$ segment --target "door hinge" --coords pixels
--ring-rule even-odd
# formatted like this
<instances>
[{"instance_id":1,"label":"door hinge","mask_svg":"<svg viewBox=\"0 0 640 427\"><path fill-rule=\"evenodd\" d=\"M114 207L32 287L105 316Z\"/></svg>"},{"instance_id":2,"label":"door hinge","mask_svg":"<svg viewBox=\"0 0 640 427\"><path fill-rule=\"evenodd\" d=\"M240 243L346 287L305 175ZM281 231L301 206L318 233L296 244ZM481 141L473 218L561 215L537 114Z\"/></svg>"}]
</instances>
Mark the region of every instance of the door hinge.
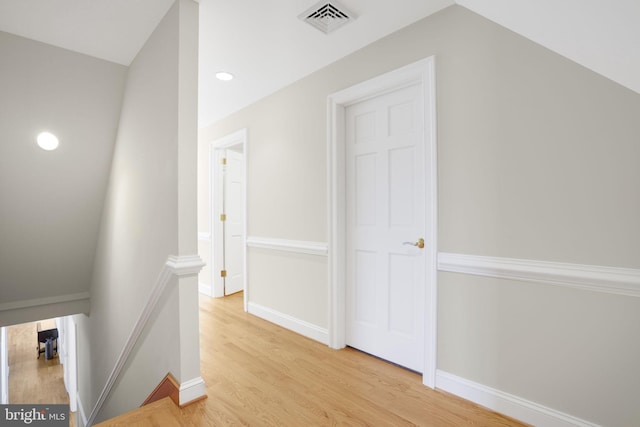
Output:
<instances>
[{"instance_id":1,"label":"door hinge","mask_svg":"<svg viewBox=\"0 0 640 427\"><path fill-rule=\"evenodd\" d=\"M226 165L227 163L227 159L225 158L221 158L221 163L222 165Z\"/></svg>"},{"instance_id":2,"label":"door hinge","mask_svg":"<svg viewBox=\"0 0 640 427\"><path fill-rule=\"evenodd\" d=\"M225 222L226 220L226 214L220 214L220 220L221 222Z\"/></svg>"},{"instance_id":3,"label":"door hinge","mask_svg":"<svg viewBox=\"0 0 640 427\"><path fill-rule=\"evenodd\" d=\"M225 278L227 275L227 271L225 270L221 270L220 272L220 276L223 278Z\"/></svg>"}]
</instances>

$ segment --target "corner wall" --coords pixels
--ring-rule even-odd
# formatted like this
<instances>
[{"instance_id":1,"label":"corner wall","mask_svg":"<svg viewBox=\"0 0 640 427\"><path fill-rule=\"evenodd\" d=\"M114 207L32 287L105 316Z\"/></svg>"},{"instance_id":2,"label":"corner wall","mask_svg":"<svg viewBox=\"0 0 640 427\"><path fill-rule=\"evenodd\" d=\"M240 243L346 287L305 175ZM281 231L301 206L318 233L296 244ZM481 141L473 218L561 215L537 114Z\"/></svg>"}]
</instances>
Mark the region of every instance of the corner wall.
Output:
<instances>
[{"instance_id":1,"label":"corner wall","mask_svg":"<svg viewBox=\"0 0 640 427\"><path fill-rule=\"evenodd\" d=\"M640 96L461 7L455 5L383 39L200 131L200 159L207 158L208 143L242 128L248 128L248 238L322 243L327 241L326 134L326 99L329 94L431 55L436 57L439 193L439 251L443 253L552 262L567 266L604 266L630 269L634 278L640 268L640 192L636 191L640 176L637 160L640 156ZM597 424L616 426L640 423L635 387L640 381L640 344L636 338L640 315L637 278L629 286L636 291L621 295L539 281L525 281L441 271L439 275L438 326L438 367L441 373L518 399L519 405L537 404L531 423L548 425ZM248 252L250 302L278 318L322 330L328 323L326 257L253 247ZM209 233L207 164L200 163L200 232Z\"/></svg>"},{"instance_id":2,"label":"corner wall","mask_svg":"<svg viewBox=\"0 0 640 427\"><path fill-rule=\"evenodd\" d=\"M169 371L182 383L199 376L199 352L197 314L197 283L195 277L165 277L170 256L185 257L196 253L195 174L197 83L193 83L197 65L197 36L197 4L190 0L176 0L129 68L109 186L104 209L91 291L91 317L77 316L78 329L79 395L85 413L88 418L156 284L166 280L167 286L131 354L120 377L96 418L97 423L139 406Z\"/></svg>"}]
</instances>

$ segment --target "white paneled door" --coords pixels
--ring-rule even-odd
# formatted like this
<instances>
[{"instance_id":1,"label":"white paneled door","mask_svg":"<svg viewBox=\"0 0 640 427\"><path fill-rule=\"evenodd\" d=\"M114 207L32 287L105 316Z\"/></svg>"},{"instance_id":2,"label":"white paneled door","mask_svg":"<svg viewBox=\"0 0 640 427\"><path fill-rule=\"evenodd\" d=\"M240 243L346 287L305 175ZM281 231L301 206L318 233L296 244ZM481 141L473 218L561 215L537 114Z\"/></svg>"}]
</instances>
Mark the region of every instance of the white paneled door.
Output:
<instances>
[{"instance_id":1,"label":"white paneled door","mask_svg":"<svg viewBox=\"0 0 640 427\"><path fill-rule=\"evenodd\" d=\"M220 297L244 290L245 310L247 309L248 290L246 286L246 170L247 148L247 129L242 129L210 143L210 155L211 221L212 238L211 242L212 264L211 273L212 297Z\"/></svg>"},{"instance_id":2,"label":"white paneled door","mask_svg":"<svg viewBox=\"0 0 640 427\"><path fill-rule=\"evenodd\" d=\"M424 340L426 257L419 239L427 239L425 214L427 195L425 170L424 105L422 84L414 84L347 106L345 110L346 218L346 344L415 371L424 372Z\"/></svg>"},{"instance_id":3,"label":"white paneled door","mask_svg":"<svg viewBox=\"0 0 640 427\"><path fill-rule=\"evenodd\" d=\"M244 168L243 153L230 149L226 149L226 164L224 170L224 211L226 218L224 222L224 267L226 274L224 281L224 292L226 296L243 290L243 230L244 212L243 208Z\"/></svg>"}]
</instances>

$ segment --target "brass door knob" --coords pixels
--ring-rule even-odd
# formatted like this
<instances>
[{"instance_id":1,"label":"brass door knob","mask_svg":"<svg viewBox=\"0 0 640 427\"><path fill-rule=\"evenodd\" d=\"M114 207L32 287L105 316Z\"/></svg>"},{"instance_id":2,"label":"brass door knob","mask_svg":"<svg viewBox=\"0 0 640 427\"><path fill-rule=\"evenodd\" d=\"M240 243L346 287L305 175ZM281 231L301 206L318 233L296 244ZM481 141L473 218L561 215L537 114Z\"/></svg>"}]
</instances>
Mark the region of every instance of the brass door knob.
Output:
<instances>
[{"instance_id":1,"label":"brass door knob","mask_svg":"<svg viewBox=\"0 0 640 427\"><path fill-rule=\"evenodd\" d=\"M410 245L415 246L421 249L424 248L425 244L425 242L423 238L419 238L415 243L411 242L403 242L403 245Z\"/></svg>"}]
</instances>

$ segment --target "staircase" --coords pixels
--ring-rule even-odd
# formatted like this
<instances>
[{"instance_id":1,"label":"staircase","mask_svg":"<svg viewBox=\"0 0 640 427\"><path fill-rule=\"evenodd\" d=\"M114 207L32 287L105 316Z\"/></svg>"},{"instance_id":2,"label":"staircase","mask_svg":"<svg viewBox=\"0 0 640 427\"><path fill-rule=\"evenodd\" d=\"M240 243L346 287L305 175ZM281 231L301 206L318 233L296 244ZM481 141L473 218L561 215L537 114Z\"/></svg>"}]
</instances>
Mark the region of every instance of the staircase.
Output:
<instances>
[{"instance_id":1,"label":"staircase","mask_svg":"<svg viewBox=\"0 0 640 427\"><path fill-rule=\"evenodd\" d=\"M136 409L93 426L95 427L113 427L117 426L128 427L186 427L188 424L184 421L178 401L179 389L178 383L170 373L168 373L140 407Z\"/></svg>"},{"instance_id":2,"label":"staircase","mask_svg":"<svg viewBox=\"0 0 640 427\"><path fill-rule=\"evenodd\" d=\"M172 401L170 397L166 397L111 419L94 426L97 427L157 427L186 427L187 425L181 418L181 411L177 405Z\"/></svg>"}]
</instances>

